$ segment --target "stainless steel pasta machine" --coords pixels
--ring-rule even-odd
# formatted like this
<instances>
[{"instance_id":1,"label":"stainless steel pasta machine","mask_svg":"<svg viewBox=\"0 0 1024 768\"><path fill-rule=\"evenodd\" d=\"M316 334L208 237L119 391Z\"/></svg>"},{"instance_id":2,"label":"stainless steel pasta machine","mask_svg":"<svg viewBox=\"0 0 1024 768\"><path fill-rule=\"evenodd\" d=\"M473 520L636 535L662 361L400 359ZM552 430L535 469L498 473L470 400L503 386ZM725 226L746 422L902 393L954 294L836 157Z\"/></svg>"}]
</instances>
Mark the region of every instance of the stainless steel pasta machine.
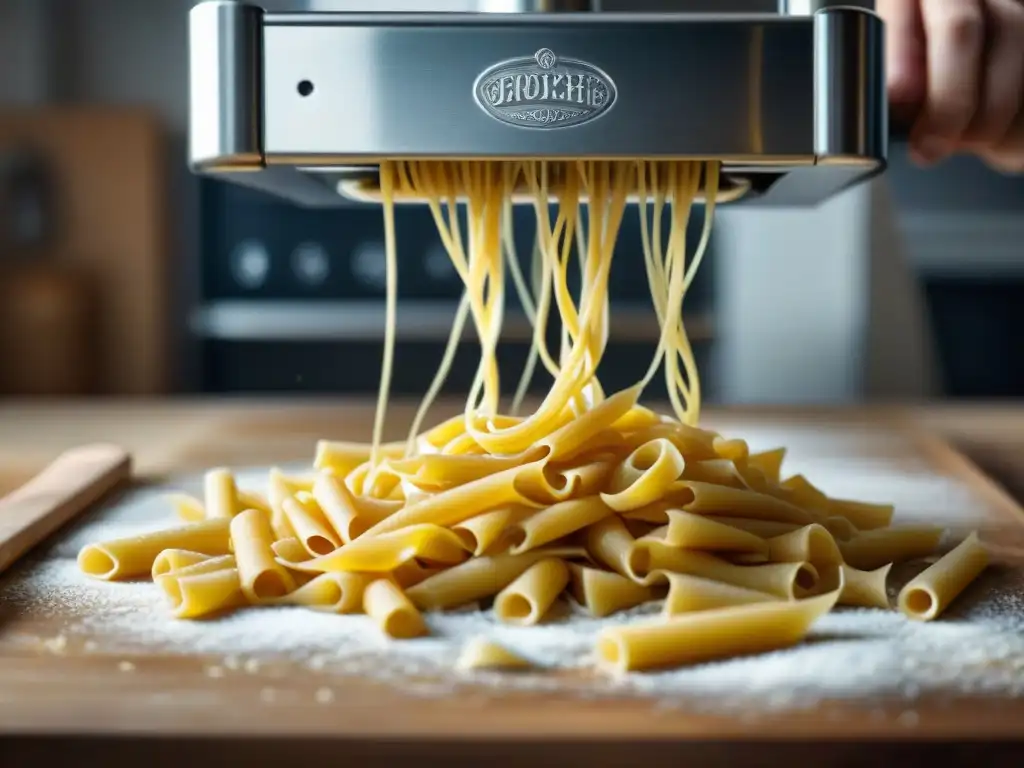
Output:
<instances>
[{"instance_id":1,"label":"stainless steel pasta machine","mask_svg":"<svg viewBox=\"0 0 1024 768\"><path fill-rule=\"evenodd\" d=\"M600 11L593 0L454 0L447 12L324 10L333 3L304 3L301 11L270 10L245 2L208 0L193 7L190 20L190 159L192 170L270 192L304 206L336 206L374 187L381 159L446 158L580 158L721 159L725 196L774 205L812 205L885 169L889 126L884 77L884 24L869 8L823 0L781 0L772 13L725 13L726 0L713 4L717 12L627 13Z\"/></svg>"}]
</instances>

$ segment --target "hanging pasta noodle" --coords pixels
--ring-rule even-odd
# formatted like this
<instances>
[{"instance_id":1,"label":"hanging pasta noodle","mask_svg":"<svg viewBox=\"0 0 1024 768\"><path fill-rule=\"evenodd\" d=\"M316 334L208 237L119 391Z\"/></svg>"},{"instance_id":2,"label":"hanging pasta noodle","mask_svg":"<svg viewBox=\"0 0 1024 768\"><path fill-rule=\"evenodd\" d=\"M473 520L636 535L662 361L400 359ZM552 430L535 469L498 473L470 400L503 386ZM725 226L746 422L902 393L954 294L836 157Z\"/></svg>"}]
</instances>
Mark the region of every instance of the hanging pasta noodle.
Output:
<instances>
[{"instance_id":1,"label":"hanging pasta noodle","mask_svg":"<svg viewBox=\"0 0 1024 768\"><path fill-rule=\"evenodd\" d=\"M217 471L217 493L205 501L176 502L188 524L165 532L85 547L78 560L84 572L106 580L152 572L168 595L174 616L195 618L250 605L298 605L336 613L362 609L393 637L413 637L429 629L421 613L497 598L499 620L540 622L566 590L598 617L670 594L664 612L653 623L609 626L595 641L601 664L626 671L785 647L804 638L816 618L838 605L884 605L889 564L934 553L942 532L934 527L890 527L893 508L830 498L803 477L782 477L782 450L751 454L746 443L700 428L701 382L681 311L709 243L719 185L719 165L709 161L430 161L385 162L379 172L386 241L387 321L379 397L371 445L336 443L316 454L317 481L292 481L272 472L269 505L237 486L228 470ZM397 283L396 200L412 197L428 206L464 291L438 371L414 419L406 447L381 444L394 359ZM631 197L637 200L646 275L660 335L650 366L630 389L605 394L598 377L612 329L608 288L615 246ZM497 354L504 312L507 269L532 330L532 347L509 414L500 413L502 386ZM428 410L444 384L466 324L472 322L481 356L462 415L421 433ZM919 592L936 593L925 618L934 618L988 562L974 537L911 584ZM511 218L513 196L529 202L537 227L529 287L516 260ZM664 374L673 416L661 416L636 403L659 370ZM552 379L546 395L532 413L517 413L538 363ZM703 231L692 252L686 239L692 206L706 200ZM548 349L547 332L551 320L560 322L559 349ZM569 290L573 257L581 279L579 292ZM924 602L911 594L903 607L907 612Z\"/></svg>"}]
</instances>

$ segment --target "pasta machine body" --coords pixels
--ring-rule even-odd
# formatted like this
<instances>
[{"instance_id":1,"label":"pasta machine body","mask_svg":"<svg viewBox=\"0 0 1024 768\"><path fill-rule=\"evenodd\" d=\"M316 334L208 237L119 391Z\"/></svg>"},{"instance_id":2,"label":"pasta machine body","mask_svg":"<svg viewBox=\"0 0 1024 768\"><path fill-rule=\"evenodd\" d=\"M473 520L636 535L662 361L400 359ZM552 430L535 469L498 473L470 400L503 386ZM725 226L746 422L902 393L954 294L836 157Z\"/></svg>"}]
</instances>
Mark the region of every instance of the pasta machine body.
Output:
<instances>
[{"instance_id":1,"label":"pasta machine body","mask_svg":"<svg viewBox=\"0 0 1024 768\"><path fill-rule=\"evenodd\" d=\"M482 10L523 12L442 12L270 11L249 3L208 0L192 8L190 20L190 159L192 170L269 192L303 206L337 206L375 186L379 162L390 159L719 159L723 164L724 195L763 205L811 206L882 171L887 160L888 122L884 72L884 24L871 10L815 0L782 0L778 13L621 13L581 11L587 0L479 0Z\"/></svg>"}]
</instances>

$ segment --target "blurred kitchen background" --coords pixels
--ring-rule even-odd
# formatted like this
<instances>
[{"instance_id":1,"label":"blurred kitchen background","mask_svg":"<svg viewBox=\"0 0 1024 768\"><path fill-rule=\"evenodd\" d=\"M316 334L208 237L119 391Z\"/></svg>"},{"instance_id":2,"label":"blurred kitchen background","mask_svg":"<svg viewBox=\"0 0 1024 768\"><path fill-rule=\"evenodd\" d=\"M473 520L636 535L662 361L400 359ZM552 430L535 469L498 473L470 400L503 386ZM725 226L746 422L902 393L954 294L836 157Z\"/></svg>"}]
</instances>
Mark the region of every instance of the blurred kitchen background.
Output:
<instances>
[{"instance_id":1,"label":"blurred kitchen background","mask_svg":"<svg viewBox=\"0 0 1024 768\"><path fill-rule=\"evenodd\" d=\"M377 388L383 327L382 227L379 209L356 207L321 212L296 209L249 191L191 177L185 165L188 0L0 0L0 397L92 395L371 393ZM810 211L722 211L713 247L685 310L705 374L706 398L717 403L841 403L869 399L1021 397L1024 384L1024 178L1003 177L966 158L927 172L912 168L897 137L886 178ZM424 210L400 211L400 322L396 392L423 393L439 361L459 293L458 283ZM613 339L604 377L609 388L630 383L645 369L657 332L648 302L636 221L626 219L613 278ZM526 320L512 307L504 354L508 379L517 378L528 344ZM461 351L447 391L465 391L474 371L474 345L467 341ZM621 2L629 8L708 7L708 2ZM524 259L529 253L528 222L519 232ZM774 0L749 0L747 7L774 6ZM447 4L406 1L402 7Z\"/></svg>"}]
</instances>

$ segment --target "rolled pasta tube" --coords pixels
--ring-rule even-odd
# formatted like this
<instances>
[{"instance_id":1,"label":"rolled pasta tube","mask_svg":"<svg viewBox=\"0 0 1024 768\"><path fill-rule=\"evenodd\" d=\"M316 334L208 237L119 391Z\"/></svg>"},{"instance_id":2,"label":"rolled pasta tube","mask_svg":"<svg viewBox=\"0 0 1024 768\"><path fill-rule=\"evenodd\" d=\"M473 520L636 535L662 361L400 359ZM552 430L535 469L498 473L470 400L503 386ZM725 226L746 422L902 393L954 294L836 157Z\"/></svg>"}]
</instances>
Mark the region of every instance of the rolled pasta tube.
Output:
<instances>
[{"instance_id":1,"label":"rolled pasta tube","mask_svg":"<svg viewBox=\"0 0 1024 768\"><path fill-rule=\"evenodd\" d=\"M250 602L256 603L271 598L280 597L294 590L296 585L294 579L289 571L276 562L272 547L274 535L266 515L258 510L245 510L231 521L231 533L242 591Z\"/></svg>"},{"instance_id":2,"label":"rolled pasta tube","mask_svg":"<svg viewBox=\"0 0 1024 768\"><path fill-rule=\"evenodd\" d=\"M404 590L416 585L436 574L444 570L443 568L429 567L425 567L421 565L414 559L404 563L390 573L390 578Z\"/></svg>"},{"instance_id":3,"label":"rolled pasta tube","mask_svg":"<svg viewBox=\"0 0 1024 768\"><path fill-rule=\"evenodd\" d=\"M375 500L371 503L358 499L341 479L326 473L321 473L314 483L312 493L327 521L345 544L350 543L378 523L403 507L402 503L384 502Z\"/></svg>"},{"instance_id":4,"label":"rolled pasta tube","mask_svg":"<svg viewBox=\"0 0 1024 768\"><path fill-rule=\"evenodd\" d=\"M726 486L742 489L746 487L745 481L731 461L719 459L700 461L687 461L680 479Z\"/></svg>"},{"instance_id":5,"label":"rolled pasta tube","mask_svg":"<svg viewBox=\"0 0 1024 768\"><path fill-rule=\"evenodd\" d=\"M506 623L528 626L538 623L545 615L569 583L569 572L565 563L557 559L545 559L533 565L494 598L494 612L498 619Z\"/></svg>"},{"instance_id":6,"label":"rolled pasta tube","mask_svg":"<svg viewBox=\"0 0 1024 768\"><path fill-rule=\"evenodd\" d=\"M589 554L600 564L625 577L633 578L629 567L629 560L635 540L626 528L621 519L616 516L610 516L587 528L583 535L583 544Z\"/></svg>"},{"instance_id":7,"label":"rolled pasta tube","mask_svg":"<svg viewBox=\"0 0 1024 768\"><path fill-rule=\"evenodd\" d=\"M163 575L211 559L211 555L180 549L167 549L160 553L154 560L151 570L151 576L154 580Z\"/></svg>"},{"instance_id":8,"label":"rolled pasta tube","mask_svg":"<svg viewBox=\"0 0 1024 768\"><path fill-rule=\"evenodd\" d=\"M264 601L267 605L284 605L308 607L319 611L342 614L358 612L362 607L364 590L373 578L363 574L339 573L325 573L318 576L286 595Z\"/></svg>"},{"instance_id":9,"label":"rolled pasta tube","mask_svg":"<svg viewBox=\"0 0 1024 768\"><path fill-rule=\"evenodd\" d=\"M843 517L828 517L821 524L831 533L835 540L840 541L846 541L856 537L859 533L858 529L847 519Z\"/></svg>"},{"instance_id":10,"label":"rolled pasta tube","mask_svg":"<svg viewBox=\"0 0 1024 768\"><path fill-rule=\"evenodd\" d=\"M271 509L270 523L276 538L280 539L297 538L296 533L287 519L284 509L284 501L293 495L293 491L282 472L276 468L272 468L269 473L268 486L268 499Z\"/></svg>"},{"instance_id":11,"label":"rolled pasta tube","mask_svg":"<svg viewBox=\"0 0 1024 768\"><path fill-rule=\"evenodd\" d=\"M614 671L623 672L679 666L742 655L759 653L791 647L804 639L815 621L832 609L838 599L838 591L804 600L769 602L730 607L687 614L650 624L618 626L607 628L600 633L597 645L598 658L601 665Z\"/></svg>"},{"instance_id":12,"label":"rolled pasta tube","mask_svg":"<svg viewBox=\"0 0 1024 768\"><path fill-rule=\"evenodd\" d=\"M548 454L545 448L537 448L518 455L504 456L480 455L455 455L433 454L389 461L389 466L395 473L412 481L415 485L434 490L441 491L489 476L499 471L507 470L540 460Z\"/></svg>"},{"instance_id":13,"label":"rolled pasta tube","mask_svg":"<svg viewBox=\"0 0 1024 768\"><path fill-rule=\"evenodd\" d=\"M716 436L712 433L698 428L674 423L663 423L648 428L639 430L623 435L622 442L633 448L637 447L649 441L663 438L670 441L688 461L703 461L720 459L712 445Z\"/></svg>"},{"instance_id":14,"label":"rolled pasta tube","mask_svg":"<svg viewBox=\"0 0 1024 768\"><path fill-rule=\"evenodd\" d=\"M134 578L150 574L156 558L164 551L170 549L182 549L212 556L230 554L229 532L230 520L226 518L216 518L197 523L127 538L84 546L78 556L78 564L83 573L98 579L109 580Z\"/></svg>"},{"instance_id":15,"label":"rolled pasta tube","mask_svg":"<svg viewBox=\"0 0 1024 768\"><path fill-rule=\"evenodd\" d=\"M701 577L684 574L668 574L669 590L663 609L663 615L669 617L681 614L741 605L778 601L778 596Z\"/></svg>"},{"instance_id":16,"label":"rolled pasta tube","mask_svg":"<svg viewBox=\"0 0 1024 768\"><path fill-rule=\"evenodd\" d=\"M643 406L636 405L612 424L612 429L619 433L627 432L652 427L661 423L659 415L653 411Z\"/></svg>"},{"instance_id":17,"label":"rolled pasta tube","mask_svg":"<svg viewBox=\"0 0 1024 768\"><path fill-rule=\"evenodd\" d=\"M809 562L817 567L824 565L838 566L843 560L840 550L833 537L826 528L817 524L813 524L768 540L769 558L772 562Z\"/></svg>"},{"instance_id":18,"label":"rolled pasta tube","mask_svg":"<svg viewBox=\"0 0 1024 768\"><path fill-rule=\"evenodd\" d=\"M629 557L629 568L631 576L639 583L649 585L664 582L668 573L680 573L707 578L775 595L783 599L796 599L814 588L818 581L818 571L809 563L776 563L764 565L742 566L734 565L706 553L669 547L658 541L638 539Z\"/></svg>"},{"instance_id":19,"label":"rolled pasta tube","mask_svg":"<svg viewBox=\"0 0 1024 768\"><path fill-rule=\"evenodd\" d=\"M407 590L407 596L421 611L439 611L454 608L495 596L537 562L549 558L577 558L584 555L584 551L571 548L550 548L530 551L520 555L503 554L472 559L434 575Z\"/></svg>"},{"instance_id":20,"label":"rolled pasta tube","mask_svg":"<svg viewBox=\"0 0 1024 768\"><path fill-rule=\"evenodd\" d=\"M760 537L753 534L706 517L683 511L673 509L667 511L668 523L662 538L667 545L690 549L724 552L737 552L767 555L769 551L769 543Z\"/></svg>"},{"instance_id":21,"label":"rolled pasta tube","mask_svg":"<svg viewBox=\"0 0 1024 768\"><path fill-rule=\"evenodd\" d=\"M397 585L390 581L381 579L373 582L366 586L363 596L363 605L365 613L377 623L383 633L394 639L409 639L427 634L427 628L422 616L413 604Z\"/></svg>"},{"instance_id":22,"label":"rolled pasta tube","mask_svg":"<svg viewBox=\"0 0 1024 768\"><path fill-rule=\"evenodd\" d=\"M483 670L521 670L533 667L531 662L493 641L485 638L473 638L464 647L456 663L457 668L464 671Z\"/></svg>"},{"instance_id":23,"label":"rolled pasta tube","mask_svg":"<svg viewBox=\"0 0 1024 768\"><path fill-rule=\"evenodd\" d=\"M257 509L269 516L272 512L269 501L260 494L252 491L248 491L239 489L237 493L238 504L240 509Z\"/></svg>"},{"instance_id":24,"label":"rolled pasta tube","mask_svg":"<svg viewBox=\"0 0 1024 768\"><path fill-rule=\"evenodd\" d=\"M730 439L719 436L714 438L712 445L718 457L724 459L734 462L746 462L749 457L749 448L747 443L741 439Z\"/></svg>"},{"instance_id":25,"label":"rolled pasta tube","mask_svg":"<svg viewBox=\"0 0 1024 768\"><path fill-rule=\"evenodd\" d=\"M340 539L327 523L318 509L314 508L313 504L305 502L297 496L288 498L283 501L283 510L287 520L296 536L310 556L315 557L326 555L337 550L341 543Z\"/></svg>"},{"instance_id":26,"label":"rolled pasta tube","mask_svg":"<svg viewBox=\"0 0 1024 768\"><path fill-rule=\"evenodd\" d=\"M244 605L245 599L242 593L237 568L222 568L217 570L199 573L185 574L181 573L164 575L156 582L171 606L173 617L183 619L195 619L208 617Z\"/></svg>"},{"instance_id":27,"label":"rolled pasta tube","mask_svg":"<svg viewBox=\"0 0 1024 768\"><path fill-rule=\"evenodd\" d=\"M716 521L747 532L765 539L773 538L797 530L802 527L799 523L781 522L770 520L756 519L714 515L707 517Z\"/></svg>"},{"instance_id":28,"label":"rolled pasta tube","mask_svg":"<svg viewBox=\"0 0 1024 768\"><path fill-rule=\"evenodd\" d=\"M165 578L178 578L198 575L236 568L236 558L232 555L223 555L209 558L156 576L153 581L158 581Z\"/></svg>"},{"instance_id":29,"label":"rolled pasta tube","mask_svg":"<svg viewBox=\"0 0 1024 768\"><path fill-rule=\"evenodd\" d=\"M511 525L508 530L508 538L511 545L510 554L519 554L553 542L582 529L613 514L612 510L603 502L601 496L591 496L560 503L542 510Z\"/></svg>"},{"instance_id":30,"label":"rolled pasta tube","mask_svg":"<svg viewBox=\"0 0 1024 768\"><path fill-rule=\"evenodd\" d=\"M961 543L903 587L897 601L900 611L910 618L923 621L930 621L938 617L989 564L989 554L978 538L977 532L973 532Z\"/></svg>"},{"instance_id":31,"label":"rolled pasta tube","mask_svg":"<svg viewBox=\"0 0 1024 768\"><path fill-rule=\"evenodd\" d=\"M842 605L859 607L888 609L890 607L886 584L893 564L888 564L872 571L863 571L844 564L840 567L842 572L843 584L838 603Z\"/></svg>"},{"instance_id":32,"label":"rolled pasta tube","mask_svg":"<svg viewBox=\"0 0 1024 768\"><path fill-rule=\"evenodd\" d=\"M182 520L188 522L199 522L206 519L206 512L202 501L190 495L181 493L169 494L167 498L174 509L177 516Z\"/></svg>"},{"instance_id":33,"label":"rolled pasta tube","mask_svg":"<svg viewBox=\"0 0 1024 768\"><path fill-rule=\"evenodd\" d=\"M349 572L388 573L414 558L432 563L454 565L466 559L467 553L461 538L450 530L436 525L423 524L372 537L366 535L326 555L300 563L288 564L293 568L312 573L345 571Z\"/></svg>"},{"instance_id":34,"label":"rolled pasta tube","mask_svg":"<svg viewBox=\"0 0 1024 768\"><path fill-rule=\"evenodd\" d=\"M499 472L491 476L449 490L402 509L371 527L363 536L374 537L422 524L432 524L438 526L452 526L466 521L484 510L515 503L528 503L528 499L521 493L518 481L521 475L543 472L542 464L536 463Z\"/></svg>"},{"instance_id":35,"label":"rolled pasta tube","mask_svg":"<svg viewBox=\"0 0 1024 768\"><path fill-rule=\"evenodd\" d=\"M853 539L837 542L845 563L862 570L873 570L886 564L909 561L933 554L939 545L943 530L937 526L915 525L902 526L861 532Z\"/></svg>"},{"instance_id":36,"label":"rolled pasta tube","mask_svg":"<svg viewBox=\"0 0 1024 768\"><path fill-rule=\"evenodd\" d=\"M749 490L683 480L678 480L665 490L665 500L674 502L678 507L695 514L722 515L805 525L814 522L811 514L803 509L770 495Z\"/></svg>"},{"instance_id":37,"label":"rolled pasta tube","mask_svg":"<svg viewBox=\"0 0 1024 768\"><path fill-rule=\"evenodd\" d=\"M455 526L451 530L459 536L467 550L477 557L487 554L492 550L498 550L510 544L509 535L509 528L538 511L530 507L514 505L509 505L477 516Z\"/></svg>"},{"instance_id":38,"label":"rolled pasta tube","mask_svg":"<svg viewBox=\"0 0 1024 768\"><path fill-rule=\"evenodd\" d=\"M280 563L290 565L296 563L301 563L309 559L308 552L299 539L294 538L276 540L271 546L273 552L276 560Z\"/></svg>"},{"instance_id":39,"label":"rolled pasta tube","mask_svg":"<svg viewBox=\"0 0 1024 768\"><path fill-rule=\"evenodd\" d=\"M641 605L654 599L655 593L653 588L639 584L619 574L571 563L569 566L572 583L572 593L575 600L593 616L600 618Z\"/></svg>"},{"instance_id":40,"label":"rolled pasta tube","mask_svg":"<svg viewBox=\"0 0 1024 768\"><path fill-rule=\"evenodd\" d=\"M795 475L783 481L780 485L781 489L791 502L805 509L828 515L829 501L827 496L811 483L802 475Z\"/></svg>"},{"instance_id":41,"label":"rolled pasta tube","mask_svg":"<svg viewBox=\"0 0 1024 768\"><path fill-rule=\"evenodd\" d=\"M371 446L361 443L319 440L316 447L314 466L317 470L326 470L339 477L343 477L356 468L370 459ZM405 443L386 443L380 446L380 457L386 459L398 459L403 457L405 453Z\"/></svg>"},{"instance_id":42,"label":"rolled pasta tube","mask_svg":"<svg viewBox=\"0 0 1024 768\"><path fill-rule=\"evenodd\" d=\"M780 483L782 466L787 452L785 447L778 448L750 454L747 459L748 465L755 468L770 482L776 484Z\"/></svg>"},{"instance_id":43,"label":"rolled pasta tube","mask_svg":"<svg viewBox=\"0 0 1024 768\"><path fill-rule=\"evenodd\" d=\"M537 442L537 445L545 447L549 450L549 460L554 461L566 461L579 454L593 437L611 426L634 407L641 391L641 387L635 386L615 393L596 406L582 413ZM491 444L491 436L480 440L480 444L490 451L514 453L510 445L508 449L502 451L500 446Z\"/></svg>"},{"instance_id":44,"label":"rolled pasta tube","mask_svg":"<svg viewBox=\"0 0 1024 768\"><path fill-rule=\"evenodd\" d=\"M843 518L850 522L856 529L863 531L885 528L891 525L895 509L892 504L880 504L829 498L826 507L829 516L834 516Z\"/></svg>"},{"instance_id":45,"label":"rolled pasta tube","mask_svg":"<svg viewBox=\"0 0 1024 768\"><path fill-rule=\"evenodd\" d=\"M206 517L211 519L218 518L230 519L240 511L238 503L237 490L234 478L231 472L223 467L207 471L204 478L204 494Z\"/></svg>"},{"instance_id":46,"label":"rolled pasta tube","mask_svg":"<svg viewBox=\"0 0 1024 768\"><path fill-rule=\"evenodd\" d=\"M610 483L611 492L602 494L601 498L608 507L621 513L640 508L660 500L669 486L679 478L685 467L683 456L671 442L665 439L658 439L645 444L636 449L613 474Z\"/></svg>"}]
</instances>

